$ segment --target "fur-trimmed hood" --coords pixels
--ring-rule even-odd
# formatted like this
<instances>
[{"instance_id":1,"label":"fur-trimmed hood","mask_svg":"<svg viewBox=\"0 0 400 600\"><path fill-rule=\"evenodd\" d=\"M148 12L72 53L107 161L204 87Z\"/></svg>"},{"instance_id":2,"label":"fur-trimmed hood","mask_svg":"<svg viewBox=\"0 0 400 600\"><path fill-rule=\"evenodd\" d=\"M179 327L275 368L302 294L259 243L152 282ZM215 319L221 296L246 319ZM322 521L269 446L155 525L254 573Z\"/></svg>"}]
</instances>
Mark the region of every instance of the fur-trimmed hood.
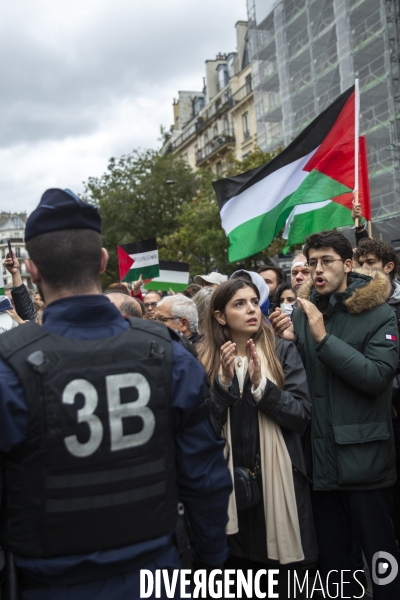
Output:
<instances>
[{"instance_id":1,"label":"fur-trimmed hood","mask_svg":"<svg viewBox=\"0 0 400 600\"><path fill-rule=\"evenodd\" d=\"M348 277L348 287L344 293L344 302L347 312L354 314L360 314L378 306L386 302L392 291L390 280L388 276L380 271L368 269L364 267L352 271ZM302 285L298 293L298 297L313 301L316 292L312 280L310 280Z\"/></svg>"}]
</instances>

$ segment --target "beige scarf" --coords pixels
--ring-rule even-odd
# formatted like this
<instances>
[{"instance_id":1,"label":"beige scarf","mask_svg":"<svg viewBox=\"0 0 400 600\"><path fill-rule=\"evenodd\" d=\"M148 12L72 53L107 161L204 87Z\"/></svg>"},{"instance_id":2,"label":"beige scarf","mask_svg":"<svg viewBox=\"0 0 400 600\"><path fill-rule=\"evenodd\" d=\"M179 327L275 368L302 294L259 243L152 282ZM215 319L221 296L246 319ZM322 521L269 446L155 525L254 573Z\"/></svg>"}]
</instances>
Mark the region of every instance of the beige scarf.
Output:
<instances>
[{"instance_id":1,"label":"beige scarf","mask_svg":"<svg viewBox=\"0 0 400 600\"><path fill-rule=\"evenodd\" d=\"M302 546L293 479L292 465L280 427L277 423L259 411L258 415L262 481L267 539L267 554L270 559L279 561L282 565L303 560L304 556ZM238 533L238 519L234 489L229 499L228 512L229 520L227 526L227 535ZM238 377L240 390L243 390L244 377L247 371L247 358L241 358L237 357L235 361L235 370ZM228 410L227 420L224 430L228 448L232 447L230 420L230 410ZM274 379L270 372L266 360L260 352L263 376L274 382ZM261 398L266 386L265 378L256 391L252 388L253 395L256 401ZM233 480L233 466L232 451L229 452L228 466ZM237 366L242 362L241 369Z\"/></svg>"}]
</instances>

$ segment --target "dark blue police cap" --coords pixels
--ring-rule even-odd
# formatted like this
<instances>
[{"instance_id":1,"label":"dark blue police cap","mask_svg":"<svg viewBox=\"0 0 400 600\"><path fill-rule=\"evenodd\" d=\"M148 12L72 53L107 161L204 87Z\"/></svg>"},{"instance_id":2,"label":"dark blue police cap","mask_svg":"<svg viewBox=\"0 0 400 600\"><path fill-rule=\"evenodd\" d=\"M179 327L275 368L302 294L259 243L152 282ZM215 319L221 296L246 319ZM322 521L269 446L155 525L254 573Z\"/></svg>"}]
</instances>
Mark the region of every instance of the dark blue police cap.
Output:
<instances>
[{"instance_id":1,"label":"dark blue police cap","mask_svg":"<svg viewBox=\"0 0 400 600\"><path fill-rule=\"evenodd\" d=\"M91 229L101 233L101 217L98 209L82 200L68 189L64 190L55 188L47 190L43 195L39 204L29 217L26 224L25 235L25 241L45 233L62 230L75 229Z\"/></svg>"}]
</instances>

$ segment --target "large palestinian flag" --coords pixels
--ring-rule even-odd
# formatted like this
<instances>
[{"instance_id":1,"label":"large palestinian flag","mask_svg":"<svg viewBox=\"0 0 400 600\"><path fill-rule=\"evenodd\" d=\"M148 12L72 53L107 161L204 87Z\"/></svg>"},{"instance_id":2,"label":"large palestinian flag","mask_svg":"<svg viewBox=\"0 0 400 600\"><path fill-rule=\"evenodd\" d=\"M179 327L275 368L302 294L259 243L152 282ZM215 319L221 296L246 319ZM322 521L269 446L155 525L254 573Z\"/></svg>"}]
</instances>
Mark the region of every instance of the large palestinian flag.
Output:
<instances>
[{"instance_id":1,"label":"large palestinian flag","mask_svg":"<svg viewBox=\"0 0 400 600\"><path fill-rule=\"evenodd\" d=\"M353 226L353 221L351 217L352 199L353 197L351 193L348 199L344 194L341 198L342 202L338 202L336 198L319 202L302 204L298 205L293 209L286 222L285 229L282 237L288 241L283 251L285 253L295 244L299 244L303 243L307 235L336 227L349 226ZM358 200L362 207L362 212L367 221L371 219L370 194L367 157L365 135L359 138L359 191Z\"/></svg>"},{"instance_id":2,"label":"large palestinian flag","mask_svg":"<svg viewBox=\"0 0 400 600\"><path fill-rule=\"evenodd\" d=\"M160 260L159 264L160 272L158 277L153 278L150 282L146 282L144 288L147 290L154 290L169 291L170 289L175 292L183 291L189 285L189 263L173 261L166 261Z\"/></svg>"},{"instance_id":3,"label":"large palestinian flag","mask_svg":"<svg viewBox=\"0 0 400 600\"><path fill-rule=\"evenodd\" d=\"M143 280L159 276L159 263L157 243L155 238L118 246L118 260L120 276L120 280L126 282L137 281L142 274Z\"/></svg>"},{"instance_id":4,"label":"large palestinian flag","mask_svg":"<svg viewBox=\"0 0 400 600\"><path fill-rule=\"evenodd\" d=\"M337 203L338 209L329 214L329 220L322 228L331 228L343 225L343 215L348 217L353 197L354 179L355 99L355 88L353 86L340 96L322 113L282 152L267 164L235 177L219 180L213 184L216 192L221 211L222 225L230 241L229 256L230 262L237 261L255 254L268 247L283 226L294 208L300 205L315 204L315 208L327 208L318 203L324 202Z\"/></svg>"}]
</instances>

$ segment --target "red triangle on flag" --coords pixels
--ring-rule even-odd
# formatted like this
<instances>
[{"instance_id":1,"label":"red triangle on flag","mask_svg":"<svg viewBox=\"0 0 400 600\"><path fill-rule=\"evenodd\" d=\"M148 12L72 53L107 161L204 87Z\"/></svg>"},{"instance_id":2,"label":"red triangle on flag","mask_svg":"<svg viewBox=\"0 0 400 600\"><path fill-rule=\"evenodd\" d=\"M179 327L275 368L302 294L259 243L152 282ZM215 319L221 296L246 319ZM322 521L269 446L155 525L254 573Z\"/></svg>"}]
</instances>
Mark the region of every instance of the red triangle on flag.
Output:
<instances>
[{"instance_id":1,"label":"red triangle on flag","mask_svg":"<svg viewBox=\"0 0 400 600\"><path fill-rule=\"evenodd\" d=\"M120 246L117 246L118 256L118 263L119 267L120 281L123 279L134 263L134 259L132 259L130 255L125 252Z\"/></svg>"},{"instance_id":2,"label":"red triangle on flag","mask_svg":"<svg viewBox=\"0 0 400 600\"><path fill-rule=\"evenodd\" d=\"M314 169L353 190L355 185L355 150L354 146L355 136L355 91L346 102L333 126L317 150L305 166L304 170L310 172ZM358 166L359 176L359 202L362 207L363 216L367 220L371 220L371 212L368 171L365 136L361 136L359 140L359 162ZM332 200L352 210L354 196L352 191L332 198Z\"/></svg>"},{"instance_id":3,"label":"red triangle on flag","mask_svg":"<svg viewBox=\"0 0 400 600\"><path fill-rule=\"evenodd\" d=\"M349 188L350 190L354 190L354 150L355 128L355 94L354 91L343 107L335 123L315 153L304 167L304 170L310 172L314 169L328 176Z\"/></svg>"}]
</instances>

